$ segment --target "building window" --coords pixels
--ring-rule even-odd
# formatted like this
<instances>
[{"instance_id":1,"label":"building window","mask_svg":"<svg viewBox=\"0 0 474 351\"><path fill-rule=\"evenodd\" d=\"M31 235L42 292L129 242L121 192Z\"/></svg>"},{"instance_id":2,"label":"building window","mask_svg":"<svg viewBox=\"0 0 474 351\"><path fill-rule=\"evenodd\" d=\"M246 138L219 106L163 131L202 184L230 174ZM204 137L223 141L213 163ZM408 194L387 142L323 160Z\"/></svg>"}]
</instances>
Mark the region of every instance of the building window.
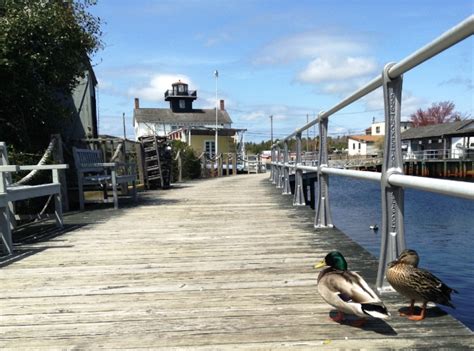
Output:
<instances>
[{"instance_id":1,"label":"building window","mask_svg":"<svg viewBox=\"0 0 474 351\"><path fill-rule=\"evenodd\" d=\"M361 143L358 143L358 148L360 151L361 147Z\"/></svg>"},{"instance_id":2,"label":"building window","mask_svg":"<svg viewBox=\"0 0 474 351\"><path fill-rule=\"evenodd\" d=\"M355 150L355 143L351 144L353 145L353 149Z\"/></svg>"},{"instance_id":3,"label":"building window","mask_svg":"<svg viewBox=\"0 0 474 351\"><path fill-rule=\"evenodd\" d=\"M179 108L184 109L185 107L185 100L179 100Z\"/></svg>"},{"instance_id":4,"label":"building window","mask_svg":"<svg viewBox=\"0 0 474 351\"><path fill-rule=\"evenodd\" d=\"M178 91L180 92L184 92L184 85L178 85Z\"/></svg>"},{"instance_id":5,"label":"building window","mask_svg":"<svg viewBox=\"0 0 474 351\"><path fill-rule=\"evenodd\" d=\"M205 143L205 152L208 157L214 157L215 153L215 141L213 140L206 140Z\"/></svg>"},{"instance_id":6,"label":"building window","mask_svg":"<svg viewBox=\"0 0 474 351\"><path fill-rule=\"evenodd\" d=\"M379 134L380 132L380 126L376 126L376 134Z\"/></svg>"}]
</instances>

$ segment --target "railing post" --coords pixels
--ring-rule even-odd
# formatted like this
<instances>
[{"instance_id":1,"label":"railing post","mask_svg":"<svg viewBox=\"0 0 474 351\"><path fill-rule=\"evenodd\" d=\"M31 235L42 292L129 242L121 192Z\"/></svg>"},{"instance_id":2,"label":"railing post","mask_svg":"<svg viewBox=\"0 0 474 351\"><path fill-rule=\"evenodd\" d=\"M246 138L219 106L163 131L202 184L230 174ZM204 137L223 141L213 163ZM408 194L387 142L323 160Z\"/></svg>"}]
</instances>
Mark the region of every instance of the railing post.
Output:
<instances>
[{"instance_id":1,"label":"railing post","mask_svg":"<svg viewBox=\"0 0 474 351\"><path fill-rule=\"evenodd\" d=\"M277 164L278 162L277 147L275 146L273 150L273 155L274 157L272 162L274 163L272 167L273 167L273 173L272 184L277 185L278 177L278 168Z\"/></svg>"},{"instance_id":2,"label":"railing post","mask_svg":"<svg viewBox=\"0 0 474 351\"><path fill-rule=\"evenodd\" d=\"M296 168L295 177L295 191L294 196L293 205L298 206L304 206L305 202L303 190L303 170ZM300 132L296 134L296 158L295 162L297 167L301 165L301 138L302 134Z\"/></svg>"},{"instance_id":3,"label":"railing post","mask_svg":"<svg viewBox=\"0 0 474 351\"><path fill-rule=\"evenodd\" d=\"M278 188L279 170L279 149L277 145L275 148L275 163L274 176L274 180L273 184L275 184Z\"/></svg>"},{"instance_id":4,"label":"railing post","mask_svg":"<svg viewBox=\"0 0 474 351\"><path fill-rule=\"evenodd\" d=\"M271 157L270 172L270 176L269 180L273 183L274 183L274 167L273 162L275 162L275 156L274 147L272 144L271 151Z\"/></svg>"},{"instance_id":5,"label":"railing post","mask_svg":"<svg viewBox=\"0 0 474 351\"><path fill-rule=\"evenodd\" d=\"M386 280L385 276L387 264L397 258L400 253L406 247L404 235L404 192L403 188L390 185L388 181L391 174L403 174L403 162L402 158L400 121L401 111L402 80L402 76L391 79L388 75L388 71L395 63L390 63L385 66L382 74L383 78L384 105L385 113L385 130L384 161L382 167L381 196L382 202L382 223L381 246L378 271L376 283L377 290L381 293L393 290Z\"/></svg>"},{"instance_id":6,"label":"railing post","mask_svg":"<svg viewBox=\"0 0 474 351\"><path fill-rule=\"evenodd\" d=\"M328 152L327 141L328 119L327 117L323 118L319 117L319 130L320 142L318 162L318 172L317 176L318 188L318 195L315 216L315 222L314 224L315 228L323 228L334 227L329 204L329 192L328 188L329 184L329 176L322 173L322 169L328 166Z\"/></svg>"},{"instance_id":7,"label":"railing post","mask_svg":"<svg viewBox=\"0 0 474 351\"><path fill-rule=\"evenodd\" d=\"M283 173L283 188L282 195L291 195L291 190L289 176L289 165L288 167L289 158L288 141L285 140L284 144L284 148Z\"/></svg>"},{"instance_id":8,"label":"railing post","mask_svg":"<svg viewBox=\"0 0 474 351\"><path fill-rule=\"evenodd\" d=\"M278 162L277 169L277 177L276 182L277 188L283 188L282 179L282 175L283 175L282 171L281 162L281 149L278 145L277 148L277 164Z\"/></svg>"}]
</instances>

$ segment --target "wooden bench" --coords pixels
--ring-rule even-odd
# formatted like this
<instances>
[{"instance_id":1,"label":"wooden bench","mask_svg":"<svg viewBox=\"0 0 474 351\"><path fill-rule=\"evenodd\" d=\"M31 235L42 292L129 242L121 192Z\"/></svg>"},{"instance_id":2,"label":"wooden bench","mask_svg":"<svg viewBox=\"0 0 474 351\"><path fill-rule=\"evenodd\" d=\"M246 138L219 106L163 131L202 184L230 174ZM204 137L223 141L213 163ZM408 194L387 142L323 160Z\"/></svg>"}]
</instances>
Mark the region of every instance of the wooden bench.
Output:
<instances>
[{"instance_id":1,"label":"wooden bench","mask_svg":"<svg viewBox=\"0 0 474 351\"><path fill-rule=\"evenodd\" d=\"M81 149L73 147L73 151L75 164L77 175L80 209L84 210L84 186L89 185L101 186L104 193L104 202L107 198L107 187L111 185L113 193L114 208L118 210L118 194L117 190L118 186L122 186L122 192L131 182L133 189L133 198L136 202L136 175L134 163L120 163L116 162L104 163L102 151L98 150Z\"/></svg>"},{"instance_id":2,"label":"wooden bench","mask_svg":"<svg viewBox=\"0 0 474 351\"><path fill-rule=\"evenodd\" d=\"M61 185L59 181L59 170L68 168L67 164L51 165L26 165L22 166L14 165L8 165L8 159L5 157L6 153L2 151L0 161L0 178L0 240L9 255L13 253L13 243L11 230L15 228L16 223L14 217L13 206L13 202L43 196L54 196L55 208L55 218L57 227L63 228L62 202L61 199ZM31 171L34 170L52 170L52 182L38 185L16 185L11 183L11 173L21 171ZM0 147L6 150L4 143L0 143Z\"/></svg>"}]
</instances>

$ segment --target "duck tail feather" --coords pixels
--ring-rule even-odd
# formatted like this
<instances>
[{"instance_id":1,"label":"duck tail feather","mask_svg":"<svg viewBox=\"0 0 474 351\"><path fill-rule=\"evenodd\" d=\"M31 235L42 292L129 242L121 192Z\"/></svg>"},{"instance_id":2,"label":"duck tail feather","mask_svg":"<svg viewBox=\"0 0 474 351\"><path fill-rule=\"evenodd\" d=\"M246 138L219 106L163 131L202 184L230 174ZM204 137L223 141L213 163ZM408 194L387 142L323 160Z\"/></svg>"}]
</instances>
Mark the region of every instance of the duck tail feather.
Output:
<instances>
[{"instance_id":1,"label":"duck tail feather","mask_svg":"<svg viewBox=\"0 0 474 351\"><path fill-rule=\"evenodd\" d=\"M363 303L365 304L361 304L362 311L366 314L371 316L375 318L386 319L390 316L390 314L384 305L375 304L367 303Z\"/></svg>"}]
</instances>

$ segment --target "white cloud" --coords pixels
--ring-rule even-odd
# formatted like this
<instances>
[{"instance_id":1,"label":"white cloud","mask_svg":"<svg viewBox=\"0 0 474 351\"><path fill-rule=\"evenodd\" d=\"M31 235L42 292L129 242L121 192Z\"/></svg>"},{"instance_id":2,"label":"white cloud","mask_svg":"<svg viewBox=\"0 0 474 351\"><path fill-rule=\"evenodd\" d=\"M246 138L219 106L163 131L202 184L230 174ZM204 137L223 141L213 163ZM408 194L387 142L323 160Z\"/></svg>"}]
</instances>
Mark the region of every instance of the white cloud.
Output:
<instances>
[{"instance_id":1,"label":"white cloud","mask_svg":"<svg viewBox=\"0 0 474 351\"><path fill-rule=\"evenodd\" d=\"M346 55L365 52L367 49L367 45L364 40L354 37L350 37L346 34L331 33L316 31L301 33L283 38L275 41L267 45L258 53L253 61L256 64L277 64L281 63L285 64L298 59L313 59L317 57L324 56Z\"/></svg>"},{"instance_id":2,"label":"white cloud","mask_svg":"<svg viewBox=\"0 0 474 351\"><path fill-rule=\"evenodd\" d=\"M267 114L263 111L251 111L253 112L243 114L240 118L241 120L248 121L255 121L260 120L264 118L268 118L268 114Z\"/></svg>"},{"instance_id":3,"label":"white cloud","mask_svg":"<svg viewBox=\"0 0 474 351\"><path fill-rule=\"evenodd\" d=\"M188 76L179 74L155 74L149 81L146 86L140 87L133 87L128 90L128 94L129 96L141 98L150 101L163 101L164 93L167 90L171 89L171 84L179 81L187 83L192 90L198 89L196 87Z\"/></svg>"},{"instance_id":4,"label":"white cloud","mask_svg":"<svg viewBox=\"0 0 474 351\"><path fill-rule=\"evenodd\" d=\"M210 37L207 38L204 45L207 47L211 47L222 43L230 40L231 38L229 34L225 32L221 32L214 36Z\"/></svg>"},{"instance_id":5,"label":"white cloud","mask_svg":"<svg viewBox=\"0 0 474 351\"><path fill-rule=\"evenodd\" d=\"M410 91L404 90L402 94L401 113L403 119L407 119L410 114L414 113L417 109L421 108L426 105L426 101L422 98L413 95ZM362 101L365 103L366 111L381 110L379 115L383 116L384 114L383 110L384 108L383 88L379 88L362 98Z\"/></svg>"},{"instance_id":6,"label":"white cloud","mask_svg":"<svg viewBox=\"0 0 474 351\"><path fill-rule=\"evenodd\" d=\"M352 92L363 83L368 82L372 75L382 70L370 53L370 38L350 33L322 31L313 31L297 34L276 40L264 47L254 60L254 64L287 64L294 61L306 62L305 66L295 76L295 80L303 83L316 84L318 92L340 96Z\"/></svg>"},{"instance_id":7,"label":"white cloud","mask_svg":"<svg viewBox=\"0 0 474 351\"><path fill-rule=\"evenodd\" d=\"M443 82L439 83L439 86L448 85L457 85L462 86L466 88L466 90L473 90L474 84L473 86L473 81L471 78L455 77L448 80L442 81Z\"/></svg>"},{"instance_id":8,"label":"white cloud","mask_svg":"<svg viewBox=\"0 0 474 351\"><path fill-rule=\"evenodd\" d=\"M354 57L349 56L345 57L319 57L311 61L306 68L297 77L302 81L312 83L329 82L352 79L371 74L375 72L377 68L377 65L374 59L366 57Z\"/></svg>"}]
</instances>

